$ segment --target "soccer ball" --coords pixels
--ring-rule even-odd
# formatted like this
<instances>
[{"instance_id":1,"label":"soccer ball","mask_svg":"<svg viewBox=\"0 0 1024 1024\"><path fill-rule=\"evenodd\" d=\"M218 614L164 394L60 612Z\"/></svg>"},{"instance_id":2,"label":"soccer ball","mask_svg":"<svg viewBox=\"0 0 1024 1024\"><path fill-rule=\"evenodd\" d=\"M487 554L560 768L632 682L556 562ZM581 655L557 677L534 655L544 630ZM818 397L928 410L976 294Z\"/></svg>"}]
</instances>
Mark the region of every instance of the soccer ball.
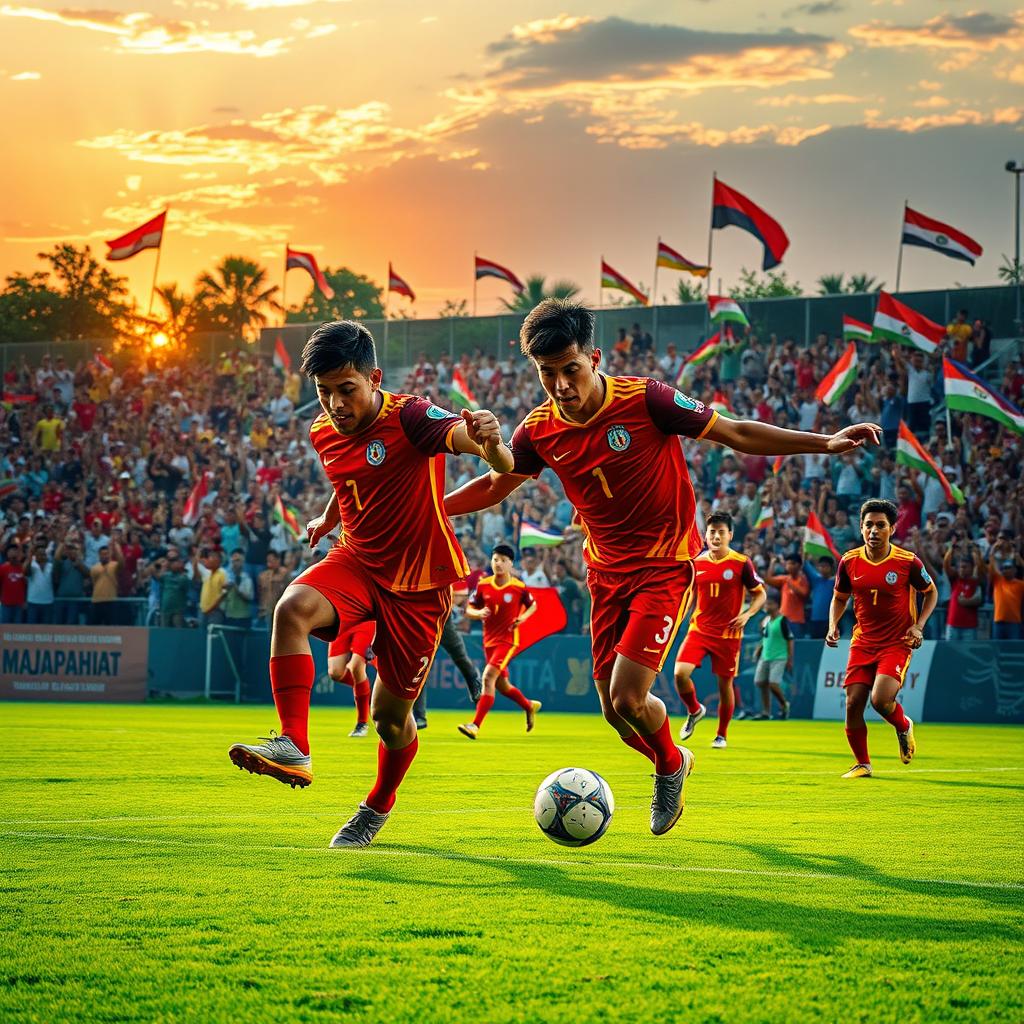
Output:
<instances>
[{"instance_id":1,"label":"soccer ball","mask_svg":"<svg viewBox=\"0 0 1024 1024\"><path fill-rule=\"evenodd\" d=\"M535 820L543 833L554 842L562 846L582 847L597 841L606 831L611 821L614 810L614 797L606 781L596 773L582 768L564 768L549 775L540 785L535 796L534 809Z\"/></svg>"}]
</instances>

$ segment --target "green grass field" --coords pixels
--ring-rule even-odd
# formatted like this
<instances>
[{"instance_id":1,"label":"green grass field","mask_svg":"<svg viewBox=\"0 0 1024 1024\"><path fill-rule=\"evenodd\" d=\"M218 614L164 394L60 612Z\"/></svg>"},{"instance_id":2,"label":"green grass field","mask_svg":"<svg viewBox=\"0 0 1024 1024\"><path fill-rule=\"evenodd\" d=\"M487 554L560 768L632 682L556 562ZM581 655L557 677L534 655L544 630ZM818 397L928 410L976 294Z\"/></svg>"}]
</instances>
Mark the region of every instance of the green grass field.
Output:
<instances>
[{"instance_id":1,"label":"green grass field","mask_svg":"<svg viewBox=\"0 0 1024 1024\"><path fill-rule=\"evenodd\" d=\"M704 722L690 743L698 758L681 824L665 838L649 835L649 769L595 718L542 714L536 732L526 737L519 713L493 714L476 744L455 733L455 712L433 712L416 761L378 843L366 851L327 851L326 844L369 787L375 762L375 741L347 739L351 713L320 709L313 717L315 784L304 792L237 771L226 758L228 744L263 734L276 722L271 707L25 705L2 706L8 757L0 769L2 862L0 1016L4 1022L297 1021L844 1021L1020 1021L1024 1016L1022 944L1024 731L1010 727L920 726L918 760L903 767L888 726L871 727L875 779L843 783L838 777L851 761L839 723L733 723L727 752L709 750L714 725ZM607 836L585 850L562 849L544 838L531 819L533 789L549 771L575 763L601 772L613 787L618 809Z\"/></svg>"}]
</instances>

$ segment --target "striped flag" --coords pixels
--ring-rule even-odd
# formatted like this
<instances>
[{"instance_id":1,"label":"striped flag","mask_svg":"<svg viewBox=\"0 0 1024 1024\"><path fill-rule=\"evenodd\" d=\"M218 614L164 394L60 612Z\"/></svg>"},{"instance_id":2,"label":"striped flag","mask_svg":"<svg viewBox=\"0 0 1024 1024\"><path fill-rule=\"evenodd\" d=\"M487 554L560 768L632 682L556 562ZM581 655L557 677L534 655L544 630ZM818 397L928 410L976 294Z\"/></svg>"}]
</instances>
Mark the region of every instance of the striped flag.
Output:
<instances>
[{"instance_id":1,"label":"striped flag","mask_svg":"<svg viewBox=\"0 0 1024 1024\"><path fill-rule=\"evenodd\" d=\"M842 334L844 341L863 342L872 342L872 327L853 318L843 314L842 321Z\"/></svg>"},{"instance_id":2,"label":"striped flag","mask_svg":"<svg viewBox=\"0 0 1024 1024\"><path fill-rule=\"evenodd\" d=\"M296 509L292 506L286 506L282 501L280 495L276 495L273 510L273 519L283 525L293 540L298 540L305 532L300 525Z\"/></svg>"},{"instance_id":3,"label":"striped flag","mask_svg":"<svg viewBox=\"0 0 1024 1024\"><path fill-rule=\"evenodd\" d=\"M916 470L939 481L948 503L960 505L966 500L960 488L950 482L941 469L924 447L920 443L905 422L901 420L898 434L896 462Z\"/></svg>"},{"instance_id":4,"label":"striped flag","mask_svg":"<svg viewBox=\"0 0 1024 1024\"><path fill-rule=\"evenodd\" d=\"M658 242L656 265L665 268L685 272L698 277L706 277L710 271L710 267L696 263L689 260L660 240Z\"/></svg>"},{"instance_id":5,"label":"striped flag","mask_svg":"<svg viewBox=\"0 0 1024 1024\"><path fill-rule=\"evenodd\" d=\"M743 326L749 326L749 321L738 303L729 297L717 296L708 296L708 302L711 322L718 324L726 322L738 323Z\"/></svg>"},{"instance_id":6,"label":"striped flag","mask_svg":"<svg viewBox=\"0 0 1024 1024\"><path fill-rule=\"evenodd\" d=\"M553 532L542 527L540 525L524 519L520 527L519 546L520 550L531 547L556 546L563 544L564 538L562 534Z\"/></svg>"},{"instance_id":7,"label":"striped flag","mask_svg":"<svg viewBox=\"0 0 1024 1024\"><path fill-rule=\"evenodd\" d=\"M675 384L679 386L684 381L689 370L710 360L720 352L723 344L721 332L716 332L687 357L677 374ZM727 330L727 337L731 338L731 334Z\"/></svg>"},{"instance_id":8,"label":"striped flag","mask_svg":"<svg viewBox=\"0 0 1024 1024\"><path fill-rule=\"evenodd\" d=\"M720 391L716 390L713 395L710 407L720 415L733 419L737 418L736 414L730 403L727 395Z\"/></svg>"},{"instance_id":9,"label":"striped flag","mask_svg":"<svg viewBox=\"0 0 1024 1024\"><path fill-rule=\"evenodd\" d=\"M388 286L388 291L403 295L413 302L415 301L415 294L406 281L394 271L392 264L389 261L388 273L389 277Z\"/></svg>"},{"instance_id":10,"label":"striped flag","mask_svg":"<svg viewBox=\"0 0 1024 1024\"><path fill-rule=\"evenodd\" d=\"M286 270L297 269L303 269L309 274L318 288L326 299L330 300L334 298L335 293L320 270L313 254L309 252L305 252L291 249L290 246L286 246Z\"/></svg>"},{"instance_id":11,"label":"striped flag","mask_svg":"<svg viewBox=\"0 0 1024 1024\"><path fill-rule=\"evenodd\" d=\"M453 371L449 391L449 396L452 403L458 407L475 411L480 408L477 398L470 388L461 370L457 368Z\"/></svg>"},{"instance_id":12,"label":"striped flag","mask_svg":"<svg viewBox=\"0 0 1024 1024\"><path fill-rule=\"evenodd\" d=\"M141 251L151 248L160 248L167 214L165 210L144 224L113 240L106 242L108 248L107 259L112 261L128 259Z\"/></svg>"},{"instance_id":13,"label":"striped flag","mask_svg":"<svg viewBox=\"0 0 1024 1024\"><path fill-rule=\"evenodd\" d=\"M858 370L858 357L856 343L851 341L839 359L817 387L815 395L818 400L828 406L832 406L840 399L856 378Z\"/></svg>"},{"instance_id":14,"label":"striped flag","mask_svg":"<svg viewBox=\"0 0 1024 1024\"><path fill-rule=\"evenodd\" d=\"M290 356L280 334L276 336L273 355L273 364L276 368L284 370L285 373L290 373L292 364Z\"/></svg>"},{"instance_id":15,"label":"striped flag","mask_svg":"<svg viewBox=\"0 0 1024 1024\"><path fill-rule=\"evenodd\" d=\"M838 562L841 556L828 531L813 510L808 515L807 523L804 528L804 538L803 547L805 558L831 557Z\"/></svg>"},{"instance_id":16,"label":"striped flag","mask_svg":"<svg viewBox=\"0 0 1024 1024\"><path fill-rule=\"evenodd\" d=\"M773 507L769 504L761 507L756 521L753 528L757 531L762 531L774 527L774 512Z\"/></svg>"},{"instance_id":17,"label":"striped flag","mask_svg":"<svg viewBox=\"0 0 1024 1024\"><path fill-rule=\"evenodd\" d=\"M187 499L183 511L183 523L187 526L193 526L199 520L201 505L203 500L209 492L209 479L211 475L209 472L203 472L194 486Z\"/></svg>"},{"instance_id":18,"label":"striped flag","mask_svg":"<svg viewBox=\"0 0 1024 1024\"><path fill-rule=\"evenodd\" d=\"M781 225L748 198L715 178L713 193L712 230L735 225L748 232L761 241L764 248L762 268L765 272L780 264L789 244L789 240Z\"/></svg>"},{"instance_id":19,"label":"striped flag","mask_svg":"<svg viewBox=\"0 0 1024 1024\"><path fill-rule=\"evenodd\" d=\"M15 493L18 489L19 485L16 479L9 477L0 479L0 498L4 498L11 494Z\"/></svg>"},{"instance_id":20,"label":"striped flag","mask_svg":"<svg viewBox=\"0 0 1024 1024\"><path fill-rule=\"evenodd\" d=\"M774 458L772 464L772 472L776 477L780 472L787 456L779 455Z\"/></svg>"},{"instance_id":21,"label":"striped flag","mask_svg":"<svg viewBox=\"0 0 1024 1024\"><path fill-rule=\"evenodd\" d=\"M962 364L947 357L943 361L943 368L946 402L949 409L973 413L991 418L1020 434L1024 434L1024 413L1021 409Z\"/></svg>"},{"instance_id":22,"label":"striped flag","mask_svg":"<svg viewBox=\"0 0 1024 1024\"><path fill-rule=\"evenodd\" d=\"M604 288L623 291L630 294L639 304L648 305L648 297L642 292L625 277L609 265L606 261L602 259L601 266L601 287Z\"/></svg>"},{"instance_id":23,"label":"striped flag","mask_svg":"<svg viewBox=\"0 0 1024 1024\"><path fill-rule=\"evenodd\" d=\"M507 282L519 293L525 292L525 286L522 282L511 270L492 261L475 256L475 276L477 280L488 277L494 277Z\"/></svg>"},{"instance_id":24,"label":"striped flag","mask_svg":"<svg viewBox=\"0 0 1024 1024\"><path fill-rule=\"evenodd\" d=\"M887 292L879 292L877 307L873 322L872 341L891 342L910 346L929 354L934 353L946 335L945 328L900 302Z\"/></svg>"},{"instance_id":25,"label":"striped flag","mask_svg":"<svg viewBox=\"0 0 1024 1024\"><path fill-rule=\"evenodd\" d=\"M101 350L97 349L92 360L98 371L105 374L109 373L113 373L114 368L112 363L106 355Z\"/></svg>"},{"instance_id":26,"label":"striped flag","mask_svg":"<svg viewBox=\"0 0 1024 1024\"><path fill-rule=\"evenodd\" d=\"M983 252L981 245L971 238L951 226L924 215L906 206L903 225L901 244L927 248L949 257L967 262L973 266Z\"/></svg>"}]
</instances>

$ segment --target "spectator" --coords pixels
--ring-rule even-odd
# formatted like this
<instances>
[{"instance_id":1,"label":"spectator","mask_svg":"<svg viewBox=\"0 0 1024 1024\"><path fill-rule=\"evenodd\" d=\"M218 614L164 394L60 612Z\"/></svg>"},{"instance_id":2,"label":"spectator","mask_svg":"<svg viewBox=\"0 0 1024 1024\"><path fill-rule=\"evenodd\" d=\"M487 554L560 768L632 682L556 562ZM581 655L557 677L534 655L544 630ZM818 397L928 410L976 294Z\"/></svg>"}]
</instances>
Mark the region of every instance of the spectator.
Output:
<instances>
[{"instance_id":1,"label":"spectator","mask_svg":"<svg viewBox=\"0 0 1024 1024\"><path fill-rule=\"evenodd\" d=\"M53 583L53 563L48 559L46 541L36 542L33 555L28 567L27 592L27 621L29 625L53 623L55 597Z\"/></svg>"},{"instance_id":2,"label":"spectator","mask_svg":"<svg viewBox=\"0 0 1024 1024\"><path fill-rule=\"evenodd\" d=\"M159 583L159 620L161 627L180 628L185 627L185 620L191 583L185 564L176 549L165 558L158 559L154 567L154 575Z\"/></svg>"},{"instance_id":3,"label":"spectator","mask_svg":"<svg viewBox=\"0 0 1024 1024\"><path fill-rule=\"evenodd\" d=\"M19 544L10 544L5 551L5 562L0 565L0 624L21 624L26 623L27 579L24 567L24 556L22 548Z\"/></svg>"},{"instance_id":4,"label":"spectator","mask_svg":"<svg viewBox=\"0 0 1024 1024\"><path fill-rule=\"evenodd\" d=\"M683 365L683 359L678 353L676 344L671 342L666 347L666 353L658 362L664 380L674 383Z\"/></svg>"},{"instance_id":5,"label":"spectator","mask_svg":"<svg viewBox=\"0 0 1024 1024\"><path fill-rule=\"evenodd\" d=\"M69 532L64 542L58 545L55 551L53 564L54 608L54 623L58 625L79 625L84 608L85 588L85 581L91 578L89 570L82 559L80 549L75 538L76 534Z\"/></svg>"},{"instance_id":6,"label":"spectator","mask_svg":"<svg viewBox=\"0 0 1024 1024\"><path fill-rule=\"evenodd\" d=\"M529 588L549 587L551 585L548 578L541 565L535 549L526 547L521 554L521 578L524 584Z\"/></svg>"},{"instance_id":7,"label":"spectator","mask_svg":"<svg viewBox=\"0 0 1024 1024\"><path fill-rule=\"evenodd\" d=\"M881 405L879 423L882 428L884 442L887 449L892 450L896 448L900 422L903 417L904 400L900 394L896 382L890 379L885 383Z\"/></svg>"},{"instance_id":8,"label":"spectator","mask_svg":"<svg viewBox=\"0 0 1024 1024\"><path fill-rule=\"evenodd\" d=\"M788 622L795 638L801 639L807 636L805 603L810 595L810 584L803 571L803 560L793 553L785 557L785 573L774 572L766 577L766 583L779 589L781 596L780 608Z\"/></svg>"},{"instance_id":9,"label":"spectator","mask_svg":"<svg viewBox=\"0 0 1024 1024\"><path fill-rule=\"evenodd\" d=\"M945 637L946 641L972 641L977 639L978 609L983 600L981 578L983 565L979 548L968 540L949 545L943 559L943 568L952 586L947 613Z\"/></svg>"},{"instance_id":10,"label":"spectator","mask_svg":"<svg viewBox=\"0 0 1024 1024\"><path fill-rule=\"evenodd\" d=\"M928 433L930 425L930 412L932 404L932 388L934 380L934 369L927 363L925 353L914 348L908 361L904 355L902 346L895 344L892 348L892 356L901 377L906 399L905 416L908 426L913 433L923 435Z\"/></svg>"},{"instance_id":11,"label":"spectator","mask_svg":"<svg viewBox=\"0 0 1024 1024\"><path fill-rule=\"evenodd\" d=\"M1024 580L1021 576L1024 561L1008 539L1001 539L991 549L989 568L994 606L992 632L992 640L1024 640L1022 630L1022 604L1024 600Z\"/></svg>"},{"instance_id":12,"label":"spectator","mask_svg":"<svg viewBox=\"0 0 1024 1024\"><path fill-rule=\"evenodd\" d=\"M239 629L249 630L252 619L252 605L254 590L253 581L246 571L243 551L236 547L231 553L229 566L226 572L225 598L223 602L224 620L226 625Z\"/></svg>"},{"instance_id":13,"label":"spectator","mask_svg":"<svg viewBox=\"0 0 1024 1024\"><path fill-rule=\"evenodd\" d=\"M981 319L976 319L973 325L973 340L971 348L971 365L976 369L990 359L991 353L992 332L987 323Z\"/></svg>"},{"instance_id":14,"label":"spectator","mask_svg":"<svg viewBox=\"0 0 1024 1024\"><path fill-rule=\"evenodd\" d=\"M569 566L565 559L559 559L555 564L554 574L556 587L567 616L566 632L572 634L580 634L582 625L582 608L583 604L579 585L569 572Z\"/></svg>"},{"instance_id":15,"label":"spectator","mask_svg":"<svg viewBox=\"0 0 1024 1024\"><path fill-rule=\"evenodd\" d=\"M820 556L814 566L809 560L804 562L804 570L810 581L810 615L807 624L807 638L824 639L828 631L829 614L835 583L836 562L829 556Z\"/></svg>"},{"instance_id":16,"label":"spectator","mask_svg":"<svg viewBox=\"0 0 1024 1024\"><path fill-rule=\"evenodd\" d=\"M767 592L764 609L765 613L760 626L761 638L754 652L755 666L754 681L760 692L762 710L752 717L756 720L771 719L770 705L771 695L775 696L780 706L781 718L788 718L790 705L781 687L786 672L792 672L794 655L794 636L787 619L781 613L780 596L777 590Z\"/></svg>"},{"instance_id":17,"label":"spectator","mask_svg":"<svg viewBox=\"0 0 1024 1024\"><path fill-rule=\"evenodd\" d=\"M217 549L205 549L202 553L202 561L198 555L193 555L193 579L201 579L201 586L199 602L199 627L205 631L209 625L225 623L225 613L222 606L226 596L227 574L221 566L221 555Z\"/></svg>"},{"instance_id":18,"label":"spectator","mask_svg":"<svg viewBox=\"0 0 1024 1024\"><path fill-rule=\"evenodd\" d=\"M260 573L258 581L259 603L259 619L264 626L269 629L272 622L274 609L290 581L288 571L282 564L280 556L276 551L268 550L264 570Z\"/></svg>"},{"instance_id":19,"label":"spectator","mask_svg":"<svg viewBox=\"0 0 1024 1024\"><path fill-rule=\"evenodd\" d=\"M102 545L97 554L97 562L89 568L92 582L92 600L90 612L90 625L99 626L110 626L116 624L118 589L118 576L123 560L120 548L115 541L108 545Z\"/></svg>"},{"instance_id":20,"label":"spectator","mask_svg":"<svg viewBox=\"0 0 1024 1024\"><path fill-rule=\"evenodd\" d=\"M953 359L963 363L967 363L969 345L973 337L973 327L968 321L968 312L964 308L957 312L953 321L947 325L946 333L950 343L949 348L949 353Z\"/></svg>"},{"instance_id":21,"label":"spectator","mask_svg":"<svg viewBox=\"0 0 1024 1024\"><path fill-rule=\"evenodd\" d=\"M60 451L64 427L64 421L56 415L53 405L48 403L44 407L42 416L36 423L34 433L34 442L39 451L47 453Z\"/></svg>"},{"instance_id":22,"label":"spectator","mask_svg":"<svg viewBox=\"0 0 1024 1024\"><path fill-rule=\"evenodd\" d=\"M84 540L84 559L86 567L90 570L99 562L100 551L104 548L109 548L111 540L104 530L103 522L99 515L89 521L89 528Z\"/></svg>"}]
</instances>

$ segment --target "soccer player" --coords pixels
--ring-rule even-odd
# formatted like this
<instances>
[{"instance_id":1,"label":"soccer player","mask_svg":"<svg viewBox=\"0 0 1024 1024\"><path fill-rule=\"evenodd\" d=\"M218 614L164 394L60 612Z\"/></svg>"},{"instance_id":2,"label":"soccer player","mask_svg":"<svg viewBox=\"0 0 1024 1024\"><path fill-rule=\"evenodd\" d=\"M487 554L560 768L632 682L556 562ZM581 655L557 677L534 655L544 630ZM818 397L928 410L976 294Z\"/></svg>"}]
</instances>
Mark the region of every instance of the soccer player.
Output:
<instances>
[{"instance_id":1,"label":"soccer player","mask_svg":"<svg viewBox=\"0 0 1024 1024\"><path fill-rule=\"evenodd\" d=\"M509 545L499 544L494 549L491 560L492 575L481 579L466 606L466 617L484 622L484 646L486 665L483 676L484 691L478 702L474 721L458 726L459 732L471 739L476 739L483 723L495 700L495 689L526 712L526 732L532 731L541 702L528 699L510 681L508 666L519 650L519 627L536 612L537 606L533 597L523 582L512 575L514 551Z\"/></svg>"},{"instance_id":2,"label":"soccer player","mask_svg":"<svg viewBox=\"0 0 1024 1024\"><path fill-rule=\"evenodd\" d=\"M328 671L332 680L353 687L357 716L356 725L350 733L350 738L360 738L368 735L371 687L366 669L375 659L372 647L376 631L376 623L371 621L356 624L341 631L328 647Z\"/></svg>"},{"instance_id":3,"label":"soccer player","mask_svg":"<svg viewBox=\"0 0 1024 1024\"><path fill-rule=\"evenodd\" d=\"M569 300L547 298L526 317L521 332L521 351L532 360L548 398L522 421L513 434L514 468L510 475L491 473L471 481L445 498L448 515L469 514L498 504L527 479L550 467L560 479L581 523L592 600L591 633L595 680L605 718L624 742L655 764L651 828L658 836L672 829L684 810L684 779L693 768L693 753L675 745L664 703L649 692L671 646L693 578L692 560L702 546L694 521L695 499L679 436L708 439L748 454L843 453L879 439L880 428L873 424L856 424L830 436L783 429L766 423L728 419L661 382L643 377L613 377L600 372L601 353L594 345L594 314L583 305Z\"/></svg>"},{"instance_id":4,"label":"soccer player","mask_svg":"<svg viewBox=\"0 0 1024 1024\"><path fill-rule=\"evenodd\" d=\"M726 749L727 732L734 705L734 680L738 671L743 632L747 623L765 604L765 588L750 559L730 548L733 532L732 517L723 511L708 515L705 533L706 550L694 559L696 604L684 642L677 656L674 675L676 688L688 712L687 720L680 730L680 739L685 740L691 736L696 725L706 715L706 707L697 700L692 674L707 655L710 659L712 673L716 676L719 692L718 731L711 745L714 749ZM744 611L743 604L748 595L751 600Z\"/></svg>"},{"instance_id":5,"label":"soccer player","mask_svg":"<svg viewBox=\"0 0 1024 1024\"><path fill-rule=\"evenodd\" d=\"M915 554L890 543L898 515L896 504L884 499L870 499L861 506L860 521L864 545L843 555L836 578L826 644L835 648L839 640L839 623L852 593L856 618L843 685L846 691L846 734L856 762L842 777L848 780L872 776L864 713L869 697L874 710L896 729L901 761L909 764L916 751L913 723L896 700L908 670L913 650L921 647L924 626L937 605L937 589L922 562ZM915 591L925 595L919 609Z\"/></svg>"},{"instance_id":6,"label":"soccer player","mask_svg":"<svg viewBox=\"0 0 1024 1024\"><path fill-rule=\"evenodd\" d=\"M493 413L483 410L455 416L421 398L383 391L372 334L361 324L345 321L322 325L311 336L303 351L302 371L314 381L323 411L312 423L309 437L334 491L322 514L306 526L311 547L341 524L341 541L291 583L275 608L271 643L270 676L282 733L259 744L234 744L228 755L240 768L303 787L313 781L307 723L315 670L308 640L311 634L329 641L359 622L375 621L379 672L372 692L371 713L379 738L377 780L351 819L334 836L331 847L360 847L369 844L387 820L398 788L417 752L417 730L410 711L431 666L452 601L452 583L468 575L468 566L443 507L444 453L474 454L485 460L496 474L509 471L514 462Z\"/></svg>"}]
</instances>

